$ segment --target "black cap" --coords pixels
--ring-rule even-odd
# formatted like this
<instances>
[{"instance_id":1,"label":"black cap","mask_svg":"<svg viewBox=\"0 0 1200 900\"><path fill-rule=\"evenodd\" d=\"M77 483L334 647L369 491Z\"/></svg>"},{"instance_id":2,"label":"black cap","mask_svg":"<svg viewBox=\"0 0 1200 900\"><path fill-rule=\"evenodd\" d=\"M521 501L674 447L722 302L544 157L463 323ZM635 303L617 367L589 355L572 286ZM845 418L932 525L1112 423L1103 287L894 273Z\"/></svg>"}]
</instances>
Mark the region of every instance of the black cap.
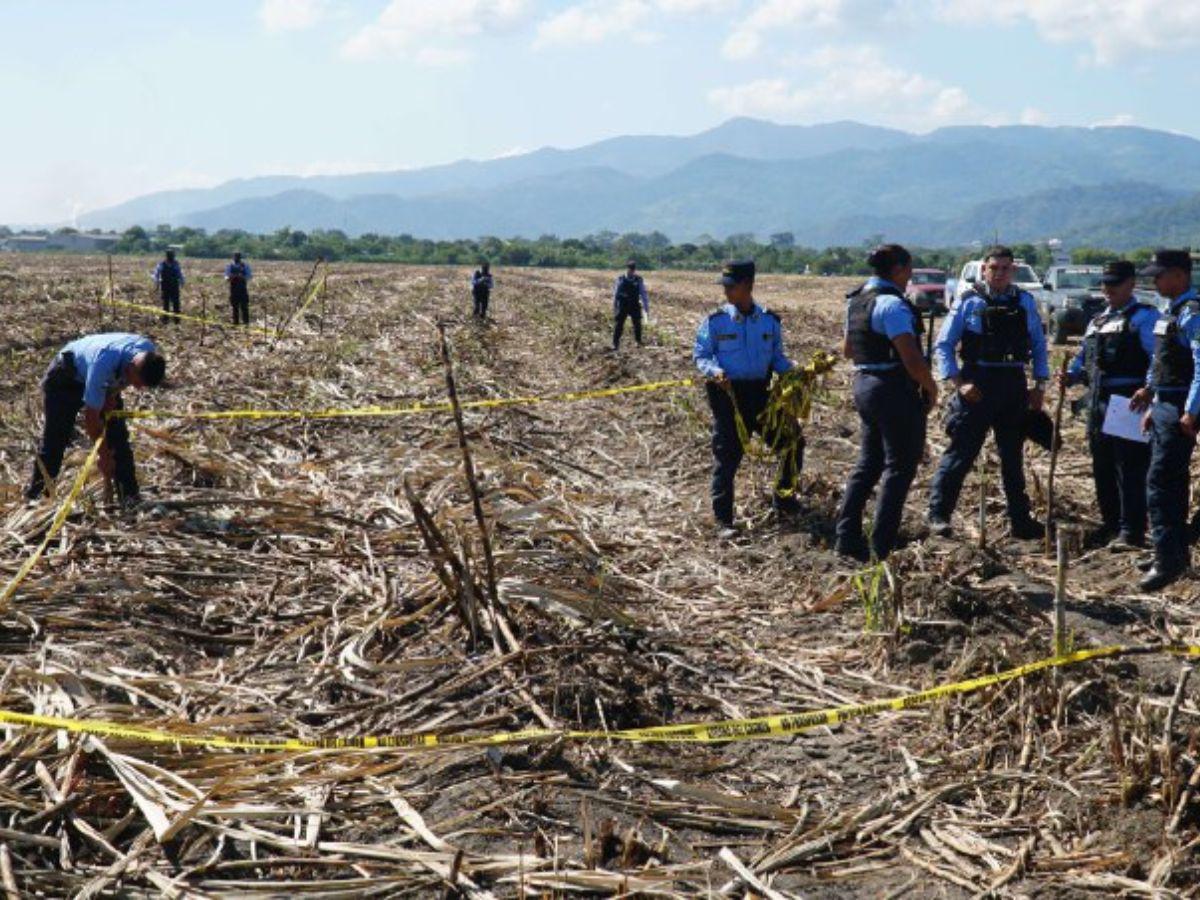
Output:
<instances>
[{"instance_id":1,"label":"black cap","mask_svg":"<svg viewBox=\"0 0 1200 900\"><path fill-rule=\"evenodd\" d=\"M626 263L626 268L636 268L637 264L635 259L628 259Z\"/></svg>"},{"instance_id":2,"label":"black cap","mask_svg":"<svg viewBox=\"0 0 1200 900\"><path fill-rule=\"evenodd\" d=\"M755 276L755 262L751 260L726 262L722 270L721 284L728 286L747 281L753 280Z\"/></svg>"},{"instance_id":3,"label":"black cap","mask_svg":"<svg viewBox=\"0 0 1200 900\"><path fill-rule=\"evenodd\" d=\"M1101 278L1102 284L1115 285L1134 278L1136 274L1136 268L1132 262L1125 260L1117 260L1105 264Z\"/></svg>"},{"instance_id":4,"label":"black cap","mask_svg":"<svg viewBox=\"0 0 1200 900\"><path fill-rule=\"evenodd\" d=\"M1192 269L1192 262L1190 253L1185 250L1160 249L1156 251L1150 265L1142 269L1140 274L1147 276L1156 276L1170 269L1179 269L1190 273Z\"/></svg>"}]
</instances>

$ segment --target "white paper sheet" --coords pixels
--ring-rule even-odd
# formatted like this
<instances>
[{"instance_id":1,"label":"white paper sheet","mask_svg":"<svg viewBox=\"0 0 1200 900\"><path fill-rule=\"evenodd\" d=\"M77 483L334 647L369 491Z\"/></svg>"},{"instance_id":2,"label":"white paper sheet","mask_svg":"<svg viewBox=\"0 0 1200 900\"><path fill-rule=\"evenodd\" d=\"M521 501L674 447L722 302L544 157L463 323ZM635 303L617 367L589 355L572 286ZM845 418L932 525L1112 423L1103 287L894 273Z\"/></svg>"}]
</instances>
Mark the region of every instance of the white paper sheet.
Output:
<instances>
[{"instance_id":1,"label":"white paper sheet","mask_svg":"<svg viewBox=\"0 0 1200 900\"><path fill-rule=\"evenodd\" d=\"M1150 437L1143 433L1141 427L1142 414L1131 410L1129 406L1129 397L1113 394L1109 398L1102 430L1104 434L1142 443L1148 443Z\"/></svg>"}]
</instances>

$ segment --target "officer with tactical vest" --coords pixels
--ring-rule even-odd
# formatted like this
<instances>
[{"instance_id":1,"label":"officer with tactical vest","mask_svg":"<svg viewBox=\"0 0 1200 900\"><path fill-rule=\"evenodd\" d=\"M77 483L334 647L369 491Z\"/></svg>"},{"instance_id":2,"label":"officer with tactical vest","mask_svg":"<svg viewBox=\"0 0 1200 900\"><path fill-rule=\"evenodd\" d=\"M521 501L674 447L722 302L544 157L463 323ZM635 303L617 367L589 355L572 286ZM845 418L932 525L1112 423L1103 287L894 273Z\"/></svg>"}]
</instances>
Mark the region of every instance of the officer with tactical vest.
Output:
<instances>
[{"instance_id":1,"label":"officer with tactical vest","mask_svg":"<svg viewBox=\"0 0 1200 900\"><path fill-rule=\"evenodd\" d=\"M1100 279L1108 306L1087 325L1082 345L1061 380L1063 386L1086 383L1087 432L1097 499L1103 525L1099 537L1115 550L1144 546L1147 514L1146 479L1151 454L1148 444L1103 433L1102 428L1111 395L1130 397L1145 384L1155 343L1154 327L1160 316L1156 307L1136 301L1134 294L1136 269L1131 261L1108 262Z\"/></svg>"},{"instance_id":2,"label":"officer with tactical vest","mask_svg":"<svg viewBox=\"0 0 1200 900\"><path fill-rule=\"evenodd\" d=\"M1157 292L1169 302L1165 314L1156 322L1154 353L1147 386L1137 392L1130 403L1135 410L1146 410L1142 426L1150 435L1150 461L1147 479L1148 503L1154 553L1148 572L1138 585L1144 591L1158 590L1178 579L1190 565L1188 517L1190 465L1200 418L1200 299L1192 285L1192 259L1185 250L1159 250L1142 274L1153 277Z\"/></svg>"},{"instance_id":3,"label":"officer with tactical vest","mask_svg":"<svg viewBox=\"0 0 1200 900\"><path fill-rule=\"evenodd\" d=\"M1012 284L1014 256L1010 248L999 246L989 249L985 255L981 281L968 290L944 320L936 345L940 377L954 386L946 426L950 440L932 484L928 520L931 533L945 537L951 533L950 521L966 476L978 456L989 430L994 434L999 455L1011 535L1018 539L1036 539L1044 534L1043 526L1031 517L1024 473L1025 418L1027 409L1041 411L1049 371L1047 351L1041 320L1033 297ZM1032 361L1035 389L1027 389L1026 366ZM961 342L962 368L955 354Z\"/></svg>"},{"instance_id":4,"label":"officer with tactical vest","mask_svg":"<svg viewBox=\"0 0 1200 900\"><path fill-rule=\"evenodd\" d=\"M895 545L905 501L919 464L925 442L927 413L937 401L938 388L921 350L922 315L903 294L912 276L912 257L901 245L889 244L876 248L867 259L876 274L847 297L847 318L843 354L854 362L853 396L861 421L860 450L857 465L848 479L837 523L836 552L859 561L886 558ZM870 494L882 477L883 483L877 500L869 546L863 533L862 516Z\"/></svg>"},{"instance_id":5,"label":"officer with tactical vest","mask_svg":"<svg viewBox=\"0 0 1200 900\"><path fill-rule=\"evenodd\" d=\"M176 259L176 255L174 249L167 249L165 253L165 258L158 263L153 274L153 279L160 291L162 306L164 313L159 320L164 323L170 321L179 322L178 315L180 311L180 289L185 279L180 265Z\"/></svg>"},{"instance_id":6,"label":"officer with tactical vest","mask_svg":"<svg viewBox=\"0 0 1200 900\"><path fill-rule=\"evenodd\" d=\"M473 313L477 318L486 319L490 296L493 285L493 278L490 272L490 266L489 262L484 262L479 269L474 272L472 279Z\"/></svg>"},{"instance_id":7,"label":"officer with tactical vest","mask_svg":"<svg viewBox=\"0 0 1200 900\"><path fill-rule=\"evenodd\" d=\"M695 338L693 360L706 381L706 392L713 416L712 449L714 459L711 489L712 507L721 538L734 537L734 479L744 453L737 422L739 414L747 431L760 433L767 444L778 451L788 439L802 441L798 435L765 428L760 418L767 405L771 373L781 374L793 368L793 362L785 355L780 316L757 305L753 298L755 264L752 260L726 263L721 280L728 303L702 321ZM783 454L775 487L773 506L780 515L795 514L800 506L792 493L802 466L802 443L795 454Z\"/></svg>"},{"instance_id":8,"label":"officer with tactical vest","mask_svg":"<svg viewBox=\"0 0 1200 900\"><path fill-rule=\"evenodd\" d=\"M649 299L644 280L636 271L636 261L631 259L627 263L627 271L616 279L613 292L614 326L612 347L613 351L618 351L626 319L631 318L636 343L642 347L642 319L643 309L649 315Z\"/></svg>"},{"instance_id":9,"label":"officer with tactical vest","mask_svg":"<svg viewBox=\"0 0 1200 900\"><path fill-rule=\"evenodd\" d=\"M234 252L231 264L226 265L225 278L229 286L233 325L249 324L249 304L248 283L252 277L251 267L242 260L241 252Z\"/></svg>"}]
</instances>

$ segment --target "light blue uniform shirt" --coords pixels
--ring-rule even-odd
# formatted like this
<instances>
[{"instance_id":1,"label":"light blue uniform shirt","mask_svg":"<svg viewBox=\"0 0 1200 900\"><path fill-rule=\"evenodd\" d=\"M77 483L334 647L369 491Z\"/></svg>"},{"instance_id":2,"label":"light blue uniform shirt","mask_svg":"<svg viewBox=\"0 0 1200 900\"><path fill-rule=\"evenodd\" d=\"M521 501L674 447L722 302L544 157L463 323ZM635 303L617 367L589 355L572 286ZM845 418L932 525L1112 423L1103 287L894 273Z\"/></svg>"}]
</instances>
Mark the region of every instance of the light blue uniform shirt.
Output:
<instances>
[{"instance_id":1,"label":"light blue uniform shirt","mask_svg":"<svg viewBox=\"0 0 1200 900\"><path fill-rule=\"evenodd\" d=\"M784 351L781 325L778 318L755 304L747 315L743 316L732 303L727 303L722 309L710 315L701 323L695 339L693 357L697 368L705 377L716 377L723 374L732 380L759 380L769 378L771 372L784 373L794 366Z\"/></svg>"},{"instance_id":2,"label":"light blue uniform shirt","mask_svg":"<svg viewBox=\"0 0 1200 900\"><path fill-rule=\"evenodd\" d=\"M1193 380L1187 394L1185 412L1193 416L1200 416L1200 316L1184 308L1179 314L1176 339L1185 347L1191 350L1194 368ZM1168 308L1172 311L1179 310L1190 301L1199 299L1196 288L1190 288L1187 292L1169 303ZM1147 385L1156 389L1153 383L1153 365L1147 376ZM1167 395L1177 393L1178 389L1167 388L1160 392Z\"/></svg>"},{"instance_id":3,"label":"light blue uniform shirt","mask_svg":"<svg viewBox=\"0 0 1200 900\"><path fill-rule=\"evenodd\" d=\"M245 281L248 282L252 279L252 274L251 267L247 264L243 262L241 265L243 269L243 276ZM234 269L235 264L231 262L225 267L225 277L227 280L232 278L235 274Z\"/></svg>"},{"instance_id":4,"label":"light blue uniform shirt","mask_svg":"<svg viewBox=\"0 0 1200 900\"><path fill-rule=\"evenodd\" d=\"M648 292L643 279L638 275L637 280L640 302L646 314L649 314L650 310ZM618 276L614 284L613 295L613 307L614 313L620 312L620 291L622 283L625 279L624 275Z\"/></svg>"},{"instance_id":5,"label":"light blue uniform shirt","mask_svg":"<svg viewBox=\"0 0 1200 900\"><path fill-rule=\"evenodd\" d=\"M167 260L161 260L157 264L153 273L153 279L156 285L161 284L162 277L164 269L169 265L173 266L177 273L178 284L182 286L185 280L181 266L177 260L169 263Z\"/></svg>"},{"instance_id":6,"label":"light blue uniform shirt","mask_svg":"<svg viewBox=\"0 0 1200 900\"><path fill-rule=\"evenodd\" d=\"M127 333L103 333L85 336L69 343L63 348L63 352L71 352L74 356L76 380L84 385L83 403L89 408L98 411L104 407L109 390L124 388L125 384L123 373L125 368L138 354L157 350L155 343L144 336Z\"/></svg>"},{"instance_id":7,"label":"light blue uniform shirt","mask_svg":"<svg viewBox=\"0 0 1200 900\"><path fill-rule=\"evenodd\" d=\"M953 306L943 323L935 347L939 378L945 380L960 374L956 350L965 330L982 335L982 315L986 307L986 300L978 292L979 288L965 294L961 300ZM1034 378L1040 380L1048 379L1050 375L1046 343L1040 316L1033 297L1025 292L1010 287L1010 291L1016 290L1021 305L1025 311L1031 351ZM984 368L1024 368L1024 364L1017 362L990 363L981 361L976 364Z\"/></svg>"},{"instance_id":8,"label":"light blue uniform shirt","mask_svg":"<svg viewBox=\"0 0 1200 900\"><path fill-rule=\"evenodd\" d=\"M916 323L912 309L902 298L888 294L878 295L872 311L870 322L871 330L892 340L897 336L903 334L916 334ZM859 371L885 371L898 367L901 363L897 361L857 364L853 367ZM885 288L900 289L894 283L873 275L863 286L863 290L878 290Z\"/></svg>"},{"instance_id":9,"label":"light blue uniform shirt","mask_svg":"<svg viewBox=\"0 0 1200 900\"><path fill-rule=\"evenodd\" d=\"M1150 306L1146 305L1133 314L1129 321L1129 327L1136 332L1142 349L1152 358L1155 341L1154 327L1160 316L1158 310ZM1069 383L1076 384L1082 381L1086 373L1086 340L1096 326L1093 319L1085 333L1085 343L1079 350L1068 367ZM1106 388L1141 385L1144 379L1121 376L1103 376L1100 387ZM1134 298L1117 312L1122 315L1131 307L1139 302Z\"/></svg>"}]
</instances>

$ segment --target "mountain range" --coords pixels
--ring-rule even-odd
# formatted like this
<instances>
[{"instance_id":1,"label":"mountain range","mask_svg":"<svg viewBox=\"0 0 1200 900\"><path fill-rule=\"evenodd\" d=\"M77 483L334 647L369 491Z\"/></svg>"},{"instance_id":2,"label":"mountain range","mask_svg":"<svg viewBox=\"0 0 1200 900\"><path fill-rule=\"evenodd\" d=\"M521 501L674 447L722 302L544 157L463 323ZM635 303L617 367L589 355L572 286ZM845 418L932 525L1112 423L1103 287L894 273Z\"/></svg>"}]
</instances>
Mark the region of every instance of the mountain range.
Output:
<instances>
[{"instance_id":1,"label":"mountain range","mask_svg":"<svg viewBox=\"0 0 1200 900\"><path fill-rule=\"evenodd\" d=\"M878 235L917 245L951 245L998 238L1012 242L1058 237L1073 244L1098 243L1118 249L1162 243L1200 243L1200 141L1178 134L1131 127L970 126L945 128L922 135L848 122L796 127L740 117L693 136L621 136L570 150L548 148L489 161L465 161L419 169L317 177L275 176L233 180L212 188L153 193L80 217L81 227L121 228L161 224L268 233L283 227L413 235L431 239L557 235L564 238L602 231L660 231L677 241L751 233L761 237L789 231L804 245L856 244Z\"/></svg>"}]
</instances>

